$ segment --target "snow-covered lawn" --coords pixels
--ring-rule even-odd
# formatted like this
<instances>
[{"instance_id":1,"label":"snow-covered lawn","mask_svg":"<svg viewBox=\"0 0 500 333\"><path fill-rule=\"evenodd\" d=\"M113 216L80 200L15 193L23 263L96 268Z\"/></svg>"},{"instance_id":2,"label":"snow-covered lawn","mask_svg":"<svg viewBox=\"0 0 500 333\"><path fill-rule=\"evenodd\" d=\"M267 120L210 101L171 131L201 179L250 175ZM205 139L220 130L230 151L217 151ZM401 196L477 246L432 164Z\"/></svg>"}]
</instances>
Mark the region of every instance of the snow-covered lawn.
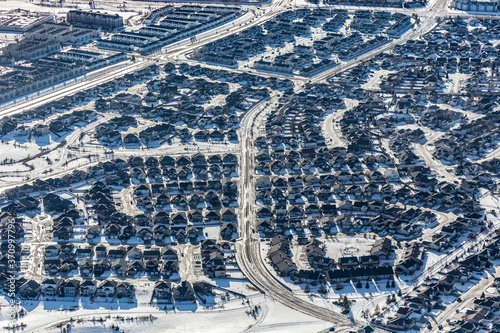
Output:
<instances>
[{"instance_id":1,"label":"snow-covered lawn","mask_svg":"<svg viewBox=\"0 0 500 333\"><path fill-rule=\"evenodd\" d=\"M325 256L337 260L342 257L356 256L357 257L371 254L369 252L375 242L375 239L366 238L362 237L339 237L328 239L324 241L326 252Z\"/></svg>"},{"instance_id":2,"label":"snow-covered lawn","mask_svg":"<svg viewBox=\"0 0 500 333\"><path fill-rule=\"evenodd\" d=\"M82 309L75 311L48 311L42 302L29 312L21 321L27 324L25 332L37 332L58 333L62 330L55 325L71 318L81 320L81 322L73 324L72 332L94 332L98 333L112 332L111 325L117 325L126 332L134 332L145 331L154 333L185 332L241 332L247 329L251 332L315 332L328 328L331 324L311 317L291 309L264 296L254 292L254 295L249 297L249 303L243 302L238 297L222 303L223 307L204 308L194 304L181 305L180 309L166 311L153 307L142 305L142 296L139 295L138 306L125 310L119 308L112 311L106 308L97 306L92 309ZM6 301L1 299L0 318L4 323L8 317L8 307ZM255 316L247 313L248 309L253 309L256 305L261 306ZM68 308L75 302L67 302L61 301L59 305ZM91 320L101 318L107 318L102 322L93 321ZM118 316L125 320L115 318ZM152 319L148 318L151 313Z\"/></svg>"}]
</instances>

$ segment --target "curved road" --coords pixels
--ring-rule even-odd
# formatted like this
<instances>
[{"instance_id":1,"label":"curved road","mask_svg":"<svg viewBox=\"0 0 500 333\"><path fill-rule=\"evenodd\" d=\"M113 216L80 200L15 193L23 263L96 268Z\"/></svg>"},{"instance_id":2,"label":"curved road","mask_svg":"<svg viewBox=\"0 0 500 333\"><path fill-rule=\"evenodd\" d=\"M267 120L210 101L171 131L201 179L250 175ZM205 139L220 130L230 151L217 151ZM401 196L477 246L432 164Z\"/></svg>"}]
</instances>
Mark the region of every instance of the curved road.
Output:
<instances>
[{"instance_id":1,"label":"curved road","mask_svg":"<svg viewBox=\"0 0 500 333\"><path fill-rule=\"evenodd\" d=\"M337 313L310 303L296 297L269 272L264 265L260 253L260 237L254 232L255 228L254 218L252 206L255 201L254 170L253 135L253 131L255 120L261 112L266 111L266 105L253 109L247 113L243 119L240 127L241 131L240 141L241 145L240 178L240 203L241 211L239 229L240 238L237 242L237 249L236 257L238 264L244 275L248 277L250 281L269 296L279 302L301 312L323 320L340 324L347 330L356 326L349 319ZM273 104L276 98L273 98L267 105Z\"/></svg>"}]
</instances>

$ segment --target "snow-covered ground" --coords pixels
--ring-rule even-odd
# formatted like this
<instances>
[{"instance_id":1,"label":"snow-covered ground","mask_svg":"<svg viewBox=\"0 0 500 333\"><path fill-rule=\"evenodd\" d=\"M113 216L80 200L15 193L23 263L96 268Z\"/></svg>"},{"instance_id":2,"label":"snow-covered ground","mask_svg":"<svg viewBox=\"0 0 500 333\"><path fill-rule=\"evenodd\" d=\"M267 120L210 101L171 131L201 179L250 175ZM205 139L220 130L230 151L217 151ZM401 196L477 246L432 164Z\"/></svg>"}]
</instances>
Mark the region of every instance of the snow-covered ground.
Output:
<instances>
[{"instance_id":1,"label":"snow-covered ground","mask_svg":"<svg viewBox=\"0 0 500 333\"><path fill-rule=\"evenodd\" d=\"M74 323L71 332L93 332L97 333L106 332L112 332L111 326L116 325L125 332L132 332L145 331L153 333L186 332L241 332L246 330L250 332L315 332L328 328L331 324L311 317L291 309L264 296L255 292L248 298L249 304L243 302L238 298L222 303L222 307L202 308L193 304L182 305L180 309L164 311L157 308L139 305L138 307L125 310L120 308L111 311L102 307L72 311L45 310L45 304L41 303L29 312L21 321L28 325L23 332L35 332L58 333L62 331L56 325L71 318L78 319L80 323ZM1 303L0 319L6 322L9 307L3 299ZM258 313L254 316L246 312L253 307L260 306ZM69 307L70 302L58 302L58 306ZM101 322L91 320L102 318L107 318ZM117 316L124 318L124 320L116 319ZM146 318L151 314L152 318ZM139 299L137 304L141 304ZM142 317L146 319L137 318Z\"/></svg>"},{"instance_id":2,"label":"snow-covered ground","mask_svg":"<svg viewBox=\"0 0 500 333\"><path fill-rule=\"evenodd\" d=\"M58 16L59 17L65 16L68 11L76 9L87 10L91 9L88 2L82 1L68 0L64 1L65 6L58 6L59 1L48 1L43 3L47 4L52 3L57 5L53 6L44 6L39 4L43 1L19 0L10 0L8 1L2 1L1 10L12 10L19 9L37 12L43 12ZM126 12L118 7L124 3L123 1L107 2L96 1L97 5L93 10L104 12L111 14L120 14L125 20L136 15L141 11L145 11L131 5ZM162 6L154 6L155 9Z\"/></svg>"},{"instance_id":3,"label":"snow-covered ground","mask_svg":"<svg viewBox=\"0 0 500 333\"><path fill-rule=\"evenodd\" d=\"M369 252L375 242L375 239L372 239L360 237L349 237L338 237L331 239L326 239L324 243L326 251L326 257L332 258L338 261L339 258L353 256L360 257L358 256L370 255Z\"/></svg>"}]
</instances>

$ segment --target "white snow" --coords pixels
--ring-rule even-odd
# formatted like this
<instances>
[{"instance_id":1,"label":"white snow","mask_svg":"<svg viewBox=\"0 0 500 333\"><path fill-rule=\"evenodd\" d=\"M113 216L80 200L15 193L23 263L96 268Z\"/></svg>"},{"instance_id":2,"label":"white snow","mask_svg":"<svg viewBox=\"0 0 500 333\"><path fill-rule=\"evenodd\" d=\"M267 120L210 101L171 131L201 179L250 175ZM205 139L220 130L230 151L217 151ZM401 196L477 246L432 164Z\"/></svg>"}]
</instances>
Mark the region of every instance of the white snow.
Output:
<instances>
[{"instance_id":1,"label":"white snow","mask_svg":"<svg viewBox=\"0 0 500 333\"><path fill-rule=\"evenodd\" d=\"M74 311L45 310L46 304L40 302L24 317L20 321L27 324L24 332L38 332L57 333L61 330L54 325L70 318L78 319L83 322L73 324L72 332L111 332L111 325L115 324L126 332L146 331L152 333L187 332L241 332L247 329L251 332L291 332L318 331L330 327L330 323L313 318L291 309L260 294L255 294L249 297L249 304L242 302L240 298L233 298L228 302L223 302L221 307L214 307L214 309L208 309L192 304L186 304L181 311L170 309L166 311L144 305L138 300L139 306L124 310L120 308L111 311L95 304L91 308L89 303L82 303L85 309ZM8 306L3 298L1 304L0 318L5 321L8 314ZM51 308L64 307L68 308L76 303L68 301L62 301L57 304L47 304ZM256 305L260 305L260 309L255 317L245 312ZM107 316L111 316L102 323L90 320ZM155 319L140 320L136 317L147 317L150 313ZM127 318L135 317L135 320L117 320L116 316Z\"/></svg>"}]
</instances>

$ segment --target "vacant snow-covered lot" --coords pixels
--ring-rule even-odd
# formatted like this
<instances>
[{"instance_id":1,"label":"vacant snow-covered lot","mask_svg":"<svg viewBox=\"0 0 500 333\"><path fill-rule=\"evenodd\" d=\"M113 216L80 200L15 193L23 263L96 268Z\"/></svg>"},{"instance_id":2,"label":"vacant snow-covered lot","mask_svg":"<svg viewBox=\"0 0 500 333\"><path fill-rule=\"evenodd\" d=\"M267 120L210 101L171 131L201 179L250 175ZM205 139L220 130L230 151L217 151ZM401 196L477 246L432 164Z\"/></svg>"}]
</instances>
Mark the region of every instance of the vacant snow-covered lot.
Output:
<instances>
[{"instance_id":1,"label":"vacant snow-covered lot","mask_svg":"<svg viewBox=\"0 0 500 333\"><path fill-rule=\"evenodd\" d=\"M112 310L101 307L91 310L85 309L70 311L45 310L43 302L29 312L21 321L27 324L24 332L38 332L57 333L61 332L60 324L67 322L69 318L73 318L71 333L93 332L97 333L106 332L113 332L111 327L115 325L125 332L132 332L145 331L153 333L188 332L240 332L244 331L253 332L302 332L306 329L311 332L319 331L328 328L331 324L308 316L293 310L262 295L254 292L249 298L248 304L236 299L224 303L222 307L216 307L212 309L200 308L193 304L182 305L181 310L171 310L165 311L147 306L140 306L136 308L125 310L120 308ZM2 322L6 322L8 315L8 304L2 299L0 313ZM247 311L256 306L260 307L256 315L247 314ZM65 306L65 302L60 302L60 306ZM104 318L101 323L100 318Z\"/></svg>"}]
</instances>

